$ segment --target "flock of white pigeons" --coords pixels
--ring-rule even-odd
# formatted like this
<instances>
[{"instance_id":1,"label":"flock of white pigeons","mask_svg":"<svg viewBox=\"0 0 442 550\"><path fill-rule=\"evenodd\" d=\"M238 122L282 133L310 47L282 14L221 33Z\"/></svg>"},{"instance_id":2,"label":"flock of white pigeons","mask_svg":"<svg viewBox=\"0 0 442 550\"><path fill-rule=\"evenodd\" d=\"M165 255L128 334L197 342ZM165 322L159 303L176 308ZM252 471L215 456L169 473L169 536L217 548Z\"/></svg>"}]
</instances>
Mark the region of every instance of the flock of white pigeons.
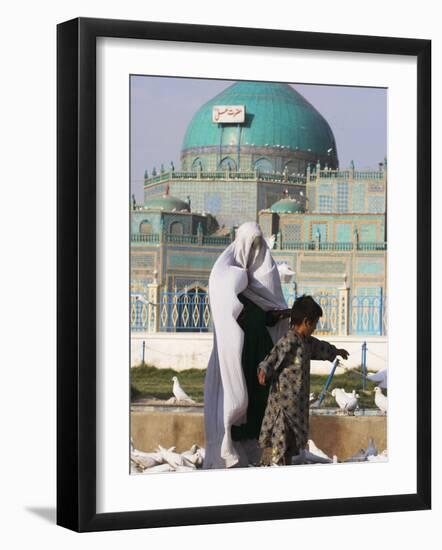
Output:
<instances>
[{"instance_id":1,"label":"flock of white pigeons","mask_svg":"<svg viewBox=\"0 0 442 550\"><path fill-rule=\"evenodd\" d=\"M176 452L176 447L167 449L159 445L154 452L145 452L136 449L131 441L131 473L141 473L145 474L176 471L181 472L187 472L202 468L205 454L205 449L195 444L187 451L180 453ZM309 439L308 448L292 458L292 464L304 464L339 463L336 456L330 457L315 445L313 440ZM354 454L342 462L384 462L388 460L387 449L379 453L372 438L369 438L367 448L361 448ZM353 415L358 406L358 395L354 389L350 394L342 388L334 388L331 393L343 414ZM387 413L387 398L382 392L382 388L387 388L387 372L384 370L366 377L370 380L379 384L374 389L376 406L385 414ZM166 403L173 404L184 404L189 405L196 404L194 400L189 397L180 385L178 378L175 375L172 379L173 383L172 391L173 395ZM314 400L314 395L310 393L310 401Z\"/></svg>"},{"instance_id":2,"label":"flock of white pigeons","mask_svg":"<svg viewBox=\"0 0 442 550\"><path fill-rule=\"evenodd\" d=\"M205 453L204 449L195 444L187 451L180 453L176 452L175 446L168 449L158 446L154 452L146 452L135 449L131 442L131 474L146 474L170 472L188 472L201 469L203 464ZM309 439L307 448L300 453L292 458L292 465L311 464L335 464L339 462L336 456L330 457L323 451L317 447L313 440ZM369 438L367 448L361 448L353 455L341 462L386 462L388 459L387 449L379 453L372 438ZM258 465L250 464L249 467L255 467Z\"/></svg>"},{"instance_id":3,"label":"flock of white pigeons","mask_svg":"<svg viewBox=\"0 0 442 550\"><path fill-rule=\"evenodd\" d=\"M346 392L344 388L334 388L331 393L335 400L342 414L354 415L359 406L359 396L354 389L351 393ZM387 414L387 405L388 401L387 396L382 393L382 389L387 388L387 370L385 369L376 373L367 376L367 379L378 384L374 389L374 401L377 408L385 415ZM172 391L173 395L170 399L165 402L168 404L182 404L191 405L196 403L192 398L188 396L181 386L177 377L175 375L172 379L173 383ZM310 401L314 401L314 394L310 394Z\"/></svg>"}]
</instances>

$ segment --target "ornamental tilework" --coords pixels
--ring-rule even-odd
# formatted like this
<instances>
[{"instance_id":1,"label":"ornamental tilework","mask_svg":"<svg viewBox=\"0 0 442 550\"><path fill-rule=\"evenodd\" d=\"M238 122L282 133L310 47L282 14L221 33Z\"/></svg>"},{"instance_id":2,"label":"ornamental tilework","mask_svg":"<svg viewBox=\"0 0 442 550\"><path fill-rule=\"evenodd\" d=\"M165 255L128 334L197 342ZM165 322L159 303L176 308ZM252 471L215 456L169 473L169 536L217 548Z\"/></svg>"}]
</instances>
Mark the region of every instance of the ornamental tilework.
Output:
<instances>
[{"instance_id":1,"label":"ornamental tilework","mask_svg":"<svg viewBox=\"0 0 442 550\"><path fill-rule=\"evenodd\" d=\"M369 260L358 260L357 265L357 273L361 275L384 275L384 261L376 261L371 259Z\"/></svg>"},{"instance_id":2,"label":"ornamental tilework","mask_svg":"<svg viewBox=\"0 0 442 550\"><path fill-rule=\"evenodd\" d=\"M174 253L169 255L169 267L176 269L197 269L210 270L215 262L219 254L214 255L212 254L181 254Z\"/></svg>"},{"instance_id":3,"label":"ornamental tilework","mask_svg":"<svg viewBox=\"0 0 442 550\"><path fill-rule=\"evenodd\" d=\"M318 200L318 208L319 212L324 213L331 213L333 208L333 197L330 195L319 195Z\"/></svg>"},{"instance_id":4,"label":"ornamental tilework","mask_svg":"<svg viewBox=\"0 0 442 550\"><path fill-rule=\"evenodd\" d=\"M283 226L284 236L284 240L290 242L297 242L301 241L302 227L301 223L296 223L298 224L286 224Z\"/></svg>"},{"instance_id":5,"label":"ornamental tilework","mask_svg":"<svg viewBox=\"0 0 442 550\"><path fill-rule=\"evenodd\" d=\"M365 212L365 184L354 184L352 190L352 204L354 212Z\"/></svg>"},{"instance_id":6,"label":"ornamental tilework","mask_svg":"<svg viewBox=\"0 0 442 550\"><path fill-rule=\"evenodd\" d=\"M348 211L348 198L349 194L348 189L348 183L340 182L337 185L337 194L336 207L336 211L341 213Z\"/></svg>"},{"instance_id":7,"label":"ornamental tilework","mask_svg":"<svg viewBox=\"0 0 442 550\"><path fill-rule=\"evenodd\" d=\"M221 193L213 192L206 192L204 195L204 210L216 215L220 212L222 200Z\"/></svg>"},{"instance_id":8,"label":"ornamental tilework","mask_svg":"<svg viewBox=\"0 0 442 550\"><path fill-rule=\"evenodd\" d=\"M346 272L346 266L345 262L339 261L329 261L325 260L317 261L312 261L302 260L301 263L301 269L302 273L319 273L323 274L334 273L341 274Z\"/></svg>"},{"instance_id":9,"label":"ornamental tilework","mask_svg":"<svg viewBox=\"0 0 442 550\"><path fill-rule=\"evenodd\" d=\"M381 196L369 196L368 199L368 211L371 213L383 213L385 210L385 200L383 195Z\"/></svg>"},{"instance_id":10,"label":"ornamental tilework","mask_svg":"<svg viewBox=\"0 0 442 550\"><path fill-rule=\"evenodd\" d=\"M150 254L146 254L140 253L142 254L131 254L131 269L141 268L145 269L154 267L154 256Z\"/></svg>"}]
</instances>

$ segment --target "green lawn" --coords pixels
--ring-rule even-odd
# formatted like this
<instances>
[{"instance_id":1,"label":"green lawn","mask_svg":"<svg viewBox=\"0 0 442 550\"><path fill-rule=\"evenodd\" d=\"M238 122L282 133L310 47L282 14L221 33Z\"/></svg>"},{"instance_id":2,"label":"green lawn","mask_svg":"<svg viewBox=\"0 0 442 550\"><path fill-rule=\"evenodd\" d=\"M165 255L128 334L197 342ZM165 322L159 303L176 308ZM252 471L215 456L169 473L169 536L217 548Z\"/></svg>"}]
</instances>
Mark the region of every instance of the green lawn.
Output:
<instances>
[{"instance_id":1,"label":"green lawn","mask_svg":"<svg viewBox=\"0 0 442 550\"><path fill-rule=\"evenodd\" d=\"M165 400L172 397L172 377L177 375L184 391L193 399L198 402L203 402L203 394L205 370L191 369L178 372L172 369L159 369L149 366L139 366L131 369L131 395L133 400L144 398L155 398ZM361 408L375 408L373 389L376 385L367 380L366 393L362 392L361 375L350 372L335 376L329 388L329 393L335 387L342 387L350 393L354 388L359 394L359 403ZM318 396L324 386L327 376L317 375L311 375L311 391ZM332 395L326 394L322 407L336 407L336 403Z\"/></svg>"}]
</instances>

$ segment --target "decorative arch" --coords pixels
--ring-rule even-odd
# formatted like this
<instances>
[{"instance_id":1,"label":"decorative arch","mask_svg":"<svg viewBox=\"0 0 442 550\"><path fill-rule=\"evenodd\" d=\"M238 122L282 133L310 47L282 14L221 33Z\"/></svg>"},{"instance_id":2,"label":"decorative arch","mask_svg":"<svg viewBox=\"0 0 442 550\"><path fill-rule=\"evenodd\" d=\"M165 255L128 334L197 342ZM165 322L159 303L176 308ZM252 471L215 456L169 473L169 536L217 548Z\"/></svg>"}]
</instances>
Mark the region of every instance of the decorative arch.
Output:
<instances>
[{"instance_id":1,"label":"decorative arch","mask_svg":"<svg viewBox=\"0 0 442 550\"><path fill-rule=\"evenodd\" d=\"M139 228L139 233L142 234L149 235L153 233L153 228L151 222L148 220L144 220L140 223Z\"/></svg>"},{"instance_id":2,"label":"decorative arch","mask_svg":"<svg viewBox=\"0 0 442 550\"><path fill-rule=\"evenodd\" d=\"M178 221L175 221L170 224L169 229L169 233L175 235L183 235L184 233L184 227L183 223Z\"/></svg>"},{"instance_id":3,"label":"decorative arch","mask_svg":"<svg viewBox=\"0 0 442 550\"><path fill-rule=\"evenodd\" d=\"M288 175L296 174L301 172L300 165L298 161L290 160L284 166L284 171L287 171Z\"/></svg>"},{"instance_id":4,"label":"decorative arch","mask_svg":"<svg viewBox=\"0 0 442 550\"><path fill-rule=\"evenodd\" d=\"M199 157L198 157L193 160L191 168L192 171L196 171L201 170L199 171L204 171L204 165L203 160Z\"/></svg>"},{"instance_id":5,"label":"decorative arch","mask_svg":"<svg viewBox=\"0 0 442 550\"><path fill-rule=\"evenodd\" d=\"M273 165L270 160L264 157L262 157L257 160L254 164L254 169L259 172L264 173L270 173L274 172Z\"/></svg>"},{"instance_id":6,"label":"decorative arch","mask_svg":"<svg viewBox=\"0 0 442 550\"><path fill-rule=\"evenodd\" d=\"M231 157L225 157L221 160L220 165L220 169L223 170L231 171L233 172L237 170L236 163Z\"/></svg>"}]
</instances>

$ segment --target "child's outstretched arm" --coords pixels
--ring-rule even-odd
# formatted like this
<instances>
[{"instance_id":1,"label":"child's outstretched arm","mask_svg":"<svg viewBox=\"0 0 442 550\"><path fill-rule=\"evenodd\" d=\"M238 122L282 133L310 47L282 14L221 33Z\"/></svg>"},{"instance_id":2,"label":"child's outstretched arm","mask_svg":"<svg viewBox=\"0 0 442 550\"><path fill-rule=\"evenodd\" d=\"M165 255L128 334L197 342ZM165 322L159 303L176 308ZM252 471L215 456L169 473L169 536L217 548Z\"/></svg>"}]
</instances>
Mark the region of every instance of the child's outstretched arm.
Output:
<instances>
[{"instance_id":1,"label":"child's outstretched arm","mask_svg":"<svg viewBox=\"0 0 442 550\"><path fill-rule=\"evenodd\" d=\"M265 385L266 380L279 365L284 357L284 350L287 345L285 342L285 336L277 342L269 353L264 360L259 363L257 370L258 380L261 385Z\"/></svg>"},{"instance_id":2,"label":"child's outstretched arm","mask_svg":"<svg viewBox=\"0 0 442 550\"><path fill-rule=\"evenodd\" d=\"M343 359L347 359L349 355L348 351L344 349L339 349L325 341L320 340L314 337L311 337L312 345L312 351L311 360L326 360L333 361L337 356L341 356Z\"/></svg>"}]
</instances>

